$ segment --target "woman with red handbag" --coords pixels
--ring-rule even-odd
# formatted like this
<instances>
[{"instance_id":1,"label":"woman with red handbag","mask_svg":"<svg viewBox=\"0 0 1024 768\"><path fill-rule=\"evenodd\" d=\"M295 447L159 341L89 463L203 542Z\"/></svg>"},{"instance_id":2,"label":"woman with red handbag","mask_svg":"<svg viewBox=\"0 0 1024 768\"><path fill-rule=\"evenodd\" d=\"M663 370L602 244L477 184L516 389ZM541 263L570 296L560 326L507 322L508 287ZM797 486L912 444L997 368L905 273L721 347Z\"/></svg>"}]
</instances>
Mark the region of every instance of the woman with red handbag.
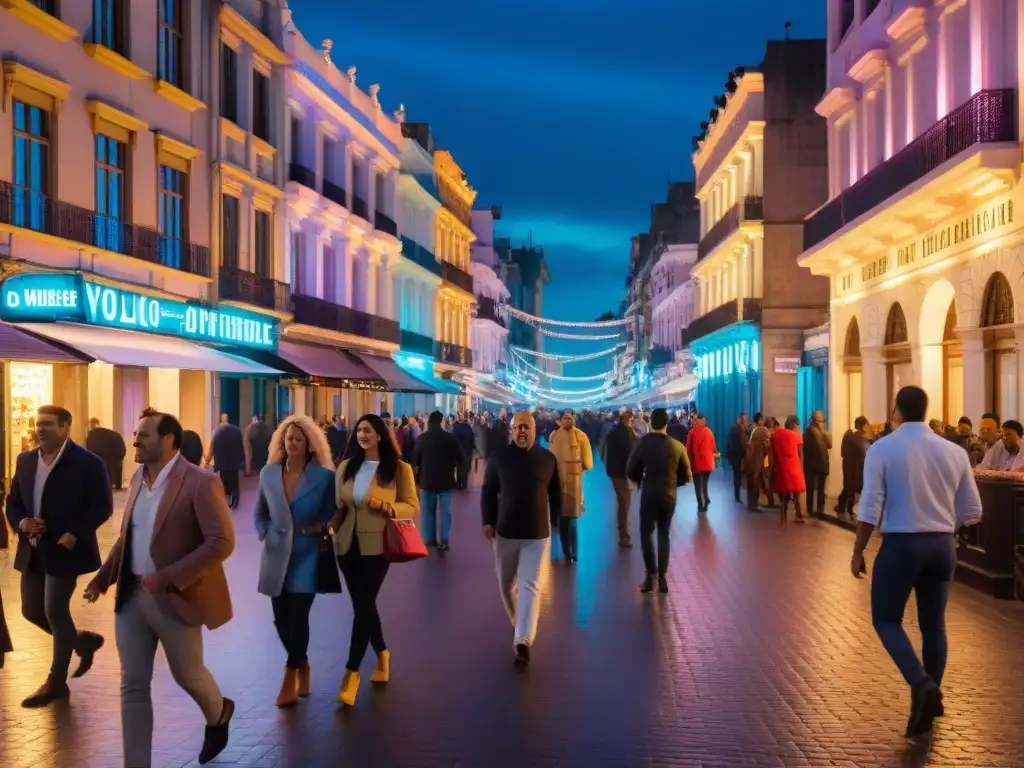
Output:
<instances>
[{"instance_id":1,"label":"woman with red handbag","mask_svg":"<svg viewBox=\"0 0 1024 768\"><path fill-rule=\"evenodd\" d=\"M369 644L378 656L371 681L385 684L390 678L390 655L385 642L376 601L391 562L400 562L426 555L426 549L412 522L419 514L418 494L411 466L401 460L395 442L382 418L368 413L358 420L345 457L336 471L336 501L338 512L330 525L335 531L335 552L352 601L354 615L348 661L337 699L343 704L353 707L359 687L359 669Z\"/></svg>"}]
</instances>

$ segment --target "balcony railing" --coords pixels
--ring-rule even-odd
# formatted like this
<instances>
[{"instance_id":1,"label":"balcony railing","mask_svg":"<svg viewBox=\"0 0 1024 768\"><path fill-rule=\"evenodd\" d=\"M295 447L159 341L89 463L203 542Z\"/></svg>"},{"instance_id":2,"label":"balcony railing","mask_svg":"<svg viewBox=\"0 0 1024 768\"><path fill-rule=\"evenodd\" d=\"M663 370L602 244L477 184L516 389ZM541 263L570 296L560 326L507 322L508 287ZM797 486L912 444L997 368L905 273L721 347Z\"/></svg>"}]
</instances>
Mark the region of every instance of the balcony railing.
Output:
<instances>
[{"instance_id":1,"label":"balcony railing","mask_svg":"<svg viewBox=\"0 0 1024 768\"><path fill-rule=\"evenodd\" d=\"M443 274L441 265L437 260L434 254L408 237L402 237L402 255L407 259L429 271L439 277Z\"/></svg>"},{"instance_id":2,"label":"balcony railing","mask_svg":"<svg viewBox=\"0 0 1024 768\"><path fill-rule=\"evenodd\" d=\"M298 163L289 163L289 175L288 180L292 182L296 182L309 189L316 191L316 176L315 172Z\"/></svg>"},{"instance_id":3,"label":"balcony railing","mask_svg":"<svg viewBox=\"0 0 1024 768\"><path fill-rule=\"evenodd\" d=\"M219 270L219 295L221 300L240 302L279 312L289 312L291 307L290 285L244 270L223 266Z\"/></svg>"},{"instance_id":4,"label":"balcony railing","mask_svg":"<svg viewBox=\"0 0 1024 768\"><path fill-rule=\"evenodd\" d=\"M1012 89L994 89L981 91L936 123L903 149L873 169L806 220L804 230L804 250L809 249L822 242L842 228L963 152L978 144L1016 141L1016 92Z\"/></svg>"},{"instance_id":5,"label":"balcony railing","mask_svg":"<svg viewBox=\"0 0 1024 768\"><path fill-rule=\"evenodd\" d=\"M695 319L686 327L681 330L682 342L684 347L701 338L721 329L738 322L743 321L760 324L762 317L762 299L747 298L742 300L742 314L740 313L739 304L735 299L728 302Z\"/></svg>"},{"instance_id":6,"label":"balcony railing","mask_svg":"<svg viewBox=\"0 0 1024 768\"><path fill-rule=\"evenodd\" d=\"M448 262L441 262L441 275L442 279L469 293L473 293L473 280L472 275L468 273Z\"/></svg>"},{"instance_id":7,"label":"balcony railing","mask_svg":"<svg viewBox=\"0 0 1024 768\"><path fill-rule=\"evenodd\" d=\"M352 205L351 212L356 215L361 217L369 222L368 207L367 202L357 195L353 193L352 200Z\"/></svg>"},{"instance_id":8,"label":"balcony railing","mask_svg":"<svg viewBox=\"0 0 1024 768\"><path fill-rule=\"evenodd\" d=\"M756 221L763 220L763 197L757 196L747 196L730 208L725 214L706 234L700 241L698 245L698 259L702 259L710 253L728 237L738 229L742 221Z\"/></svg>"},{"instance_id":9,"label":"balcony railing","mask_svg":"<svg viewBox=\"0 0 1024 768\"><path fill-rule=\"evenodd\" d=\"M191 274L210 277L211 273L209 248L147 228L53 199L35 190L0 181L0 223L32 230L77 243L115 252Z\"/></svg>"},{"instance_id":10,"label":"balcony railing","mask_svg":"<svg viewBox=\"0 0 1024 768\"><path fill-rule=\"evenodd\" d=\"M468 348L455 344L443 342L435 342L435 356L438 361L466 367L472 367L473 361L472 351Z\"/></svg>"},{"instance_id":11,"label":"balcony railing","mask_svg":"<svg viewBox=\"0 0 1024 768\"><path fill-rule=\"evenodd\" d=\"M498 304L494 299L482 296L477 296L477 311L476 318L490 320L505 328L506 326L506 321L501 315L498 310Z\"/></svg>"},{"instance_id":12,"label":"balcony railing","mask_svg":"<svg viewBox=\"0 0 1024 768\"><path fill-rule=\"evenodd\" d=\"M401 342L401 332L398 322L310 296L297 294L292 297L294 312L294 322L324 329L397 344Z\"/></svg>"},{"instance_id":13,"label":"balcony railing","mask_svg":"<svg viewBox=\"0 0 1024 768\"><path fill-rule=\"evenodd\" d=\"M434 352L434 341L431 337L404 329L402 329L400 343L402 350L412 353L427 356L433 356Z\"/></svg>"},{"instance_id":14,"label":"balcony railing","mask_svg":"<svg viewBox=\"0 0 1024 768\"><path fill-rule=\"evenodd\" d=\"M375 211L374 226L375 229L390 235L393 237L398 237L397 225L394 220L381 211Z\"/></svg>"},{"instance_id":15,"label":"balcony railing","mask_svg":"<svg viewBox=\"0 0 1024 768\"><path fill-rule=\"evenodd\" d=\"M322 193L324 197L341 206L347 208L348 204L345 189L324 177L323 182L323 189Z\"/></svg>"}]
</instances>

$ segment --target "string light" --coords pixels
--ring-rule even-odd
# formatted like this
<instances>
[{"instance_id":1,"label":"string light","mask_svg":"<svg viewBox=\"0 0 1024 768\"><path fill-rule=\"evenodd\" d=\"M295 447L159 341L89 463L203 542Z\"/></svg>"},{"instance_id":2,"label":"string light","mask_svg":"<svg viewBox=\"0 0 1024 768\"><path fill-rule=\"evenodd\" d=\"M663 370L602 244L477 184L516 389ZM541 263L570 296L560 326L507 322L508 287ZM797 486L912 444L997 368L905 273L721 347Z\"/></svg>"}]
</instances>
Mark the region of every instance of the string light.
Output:
<instances>
[{"instance_id":1,"label":"string light","mask_svg":"<svg viewBox=\"0 0 1024 768\"><path fill-rule=\"evenodd\" d=\"M604 321L561 321L545 318L531 314L507 304L503 304L502 307L510 314L525 322L535 325L545 324L564 327L587 328L598 328L622 326L630 322L629 318L621 318Z\"/></svg>"},{"instance_id":2,"label":"string light","mask_svg":"<svg viewBox=\"0 0 1024 768\"><path fill-rule=\"evenodd\" d=\"M611 347L592 353L577 355L564 355L541 352L523 347L509 345L509 350L514 350L522 354L527 354L542 359L566 363L581 362L597 359L614 353L626 347L626 343L622 342Z\"/></svg>"},{"instance_id":3,"label":"string light","mask_svg":"<svg viewBox=\"0 0 1024 768\"><path fill-rule=\"evenodd\" d=\"M621 338L621 333L605 334L572 334L554 331L541 327L537 327L537 331L545 336L554 338L583 341L592 341L611 340Z\"/></svg>"},{"instance_id":4,"label":"string light","mask_svg":"<svg viewBox=\"0 0 1024 768\"><path fill-rule=\"evenodd\" d=\"M604 380L613 374L610 371L590 376L568 376L547 372L531 363L513 348L509 348L513 354L512 358L514 362L522 365L540 374L548 377L553 380L570 381L580 381L578 382Z\"/></svg>"}]
</instances>

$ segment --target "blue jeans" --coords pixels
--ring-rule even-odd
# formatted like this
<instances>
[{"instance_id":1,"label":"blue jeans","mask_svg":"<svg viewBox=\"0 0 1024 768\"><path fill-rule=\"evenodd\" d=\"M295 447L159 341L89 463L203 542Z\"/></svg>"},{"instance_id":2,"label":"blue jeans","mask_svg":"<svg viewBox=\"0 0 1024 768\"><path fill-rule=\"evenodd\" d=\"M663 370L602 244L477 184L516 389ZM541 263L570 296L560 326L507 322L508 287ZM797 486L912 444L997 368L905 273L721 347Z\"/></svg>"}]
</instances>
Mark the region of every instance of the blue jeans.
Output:
<instances>
[{"instance_id":1,"label":"blue jeans","mask_svg":"<svg viewBox=\"0 0 1024 768\"><path fill-rule=\"evenodd\" d=\"M956 548L952 533L907 533L903 534L885 534L873 567L871 590L872 618L876 633L909 685L913 686L925 678L931 678L937 685L941 685L947 658L947 642L945 622L945 612L956 561ZM902 625L905 608L912 590L916 595L919 627L922 635L922 663Z\"/></svg>"},{"instance_id":2,"label":"blue jeans","mask_svg":"<svg viewBox=\"0 0 1024 768\"><path fill-rule=\"evenodd\" d=\"M562 516L559 521L559 530L561 546L565 557L570 557L574 558L578 556L578 518L572 517Z\"/></svg>"},{"instance_id":3,"label":"blue jeans","mask_svg":"<svg viewBox=\"0 0 1024 768\"><path fill-rule=\"evenodd\" d=\"M451 527L451 491L436 492L421 491L421 532L426 543L448 544ZM440 506L440 536L437 535L437 516L436 509Z\"/></svg>"}]
</instances>

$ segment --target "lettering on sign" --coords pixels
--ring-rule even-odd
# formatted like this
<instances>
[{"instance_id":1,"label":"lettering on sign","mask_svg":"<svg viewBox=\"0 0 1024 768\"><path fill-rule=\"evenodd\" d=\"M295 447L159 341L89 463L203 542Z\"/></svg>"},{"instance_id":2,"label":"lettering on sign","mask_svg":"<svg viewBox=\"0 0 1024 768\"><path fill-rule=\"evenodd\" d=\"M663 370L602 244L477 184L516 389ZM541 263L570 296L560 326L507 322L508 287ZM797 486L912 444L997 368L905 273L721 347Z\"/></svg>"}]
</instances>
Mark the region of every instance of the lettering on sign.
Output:
<instances>
[{"instance_id":1,"label":"lettering on sign","mask_svg":"<svg viewBox=\"0 0 1024 768\"><path fill-rule=\"evenodd\" d=\"M912 243L897 250L897 267L901 268L914 262L915 258L916 243Z\"/></svg>"},{"instance_id":2,"label":"lettering on sign","mask_svg":"<svg viewBox=\"0 0 1024 768\"><path fill-rule=\"evenodd\" d=\"M853 287L854 275L852 272L841 277L840 286L840 291L845 292L849 290Z\"/></svg>"},{"instance_id":3,"label":"lettering on sign","mask_svg":"<svg viewBox=\"0 0 1024 768\"><path fill-rule=\"evenodd\" d=\"M862 267L862 282L866 282L885 275L889 270L891 261L889 255L887 254Z\"/></svg>"},{"instance_id":4,"label":"lettering on sign","mask_svg":"<svg viewBox=\"0 0 1024 768\"><path fill-rule=\"evenodd\" d=\"M800 356L795 357L774 357L773 362L774 362L773 369L775 374L791 374L795 375L800 367L802 361Z\"/></svg>"},{"instance_id":5,"label":"lettering on sign","mask_svg":"<svg viewBox=\"0 0 1024 768\"><path fill-rule=\"evenodd\" d=\"M977 237L982 236L1002 227L1013 224L1014 220L1014 204L1011 198L985 207L962 219L930 231L920 238L920 252L922 259L933 257L942 253L950 247L966 243ZM917 243L913 243L898 250L898 254L908 249L912 255Z\"/></svg>"}]
</instances>

